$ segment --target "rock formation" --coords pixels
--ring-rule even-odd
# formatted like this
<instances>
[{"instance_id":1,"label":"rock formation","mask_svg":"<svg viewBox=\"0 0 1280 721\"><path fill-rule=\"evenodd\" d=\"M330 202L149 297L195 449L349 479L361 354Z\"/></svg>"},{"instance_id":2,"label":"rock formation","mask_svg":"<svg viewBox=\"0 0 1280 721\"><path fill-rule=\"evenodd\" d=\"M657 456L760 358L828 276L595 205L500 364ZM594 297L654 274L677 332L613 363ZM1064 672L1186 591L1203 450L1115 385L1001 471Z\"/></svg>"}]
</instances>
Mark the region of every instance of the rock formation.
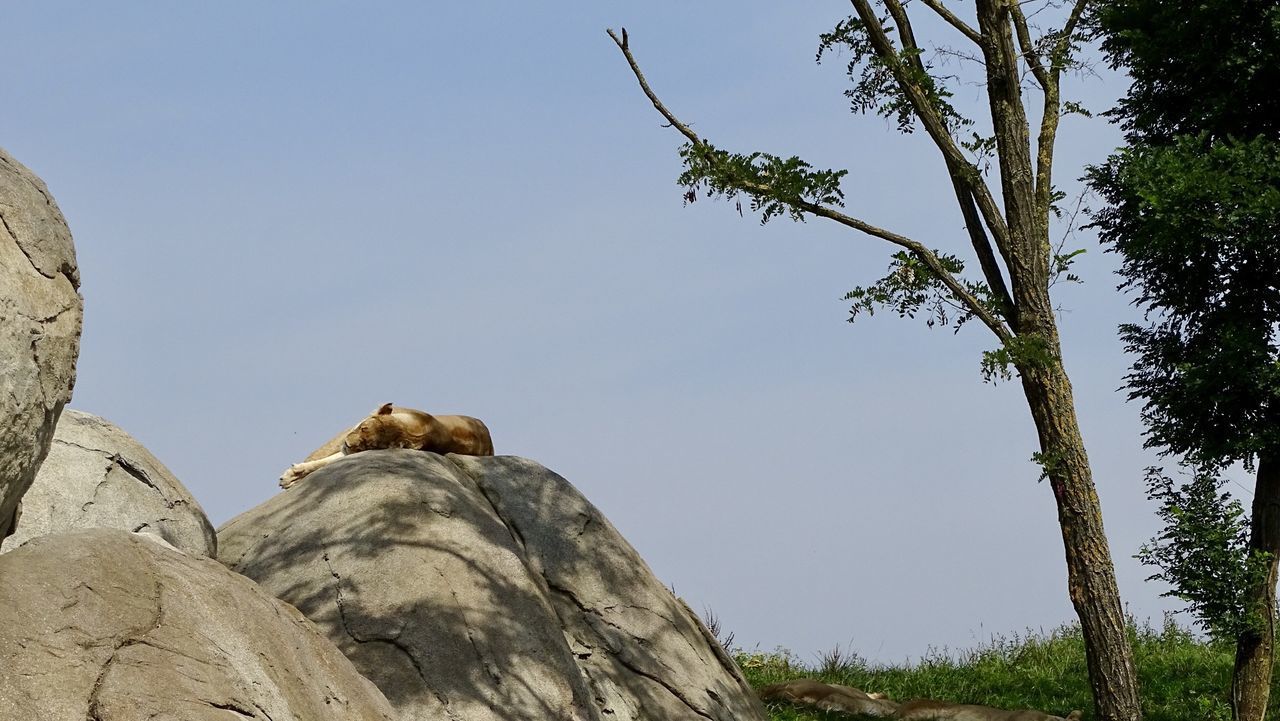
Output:
<instances>
[{"instance_id":1,"label":"rock formation","mask_svg":"<svg viewBox=\"0 0 1280 721\"><path fill-rule=\"evenodd\" d=\"M40 537L0 558L0 684L0 719L52 721L130 721L141 719L312 721L323 719L390 721L397 718L385 698L295 609L268 596L259 587L211 559L194 558L173 549L154 537L117 530L98 529Z\"/></svg>"},{"instance_id":2,"label":"rock formation","mask_svg":"<svg viewBox=\"0 0 1280 721\"><path fill-rule=\"evenodd\" d=\"M353 454L228 523L219 532L220 559L305 613L379 686L406 721L544 720L763 721L765 713L735 666L694 615L659 581L610 523L565 480L534 462L512 457L440 456L419 451L389 450Z\"/></svg>"},{"instance_id":3,"label":"rock formation","mask_svg":"<svg viewBox=\"0 0 1280 721\"><path fill-rule=\"evenodd\" d=\"M74 384L83 308L71 234L61 213L42 181L0 148L0 538L9 535L20 498L34 480L37 469L47 453L59 414L71 395Z\"/></svg>"},{"instance_id":4,"label":"rock formation","mask_svg":"<svg viewBox=\"0 0 1280 721\"><path fill-rule=\"evenodd\" d=\"M51 449L23 500L23 512L14 534L0 542L0 552L11 550L34 537L67 530L100 527L155 534L185 553L213 557L216 553L216 535L199 504L165 466L131 436L102 418L69 408L64 410L57 424Z\"/></svg>"}]
</instances>

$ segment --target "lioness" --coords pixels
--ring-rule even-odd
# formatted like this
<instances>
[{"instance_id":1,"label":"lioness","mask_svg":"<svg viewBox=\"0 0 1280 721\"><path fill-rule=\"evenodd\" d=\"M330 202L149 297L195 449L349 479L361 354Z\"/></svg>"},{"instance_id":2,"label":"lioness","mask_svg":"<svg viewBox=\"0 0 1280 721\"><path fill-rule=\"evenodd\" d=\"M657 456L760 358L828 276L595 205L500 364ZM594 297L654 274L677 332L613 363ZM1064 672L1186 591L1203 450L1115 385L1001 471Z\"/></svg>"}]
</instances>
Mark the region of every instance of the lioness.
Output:
<instances>
[{"instance_id":1,"label":"lioness","mask_svg":"<svg viewBox=\"0 0 1280 721\"><path fill-rule=\"evenodd\" d=\"M1081 717L1080 710L1074 710L1066 718L1032 710L1005 710L985 706L961 704L927 700L917 700L903 703L892 718L896 721L1078 721Z\"/></svg>"},{"instance_id":2,"label":"lioness","mask_svg":"<svg viewBox=\"0 0 1280 721\"><path fill-rule=\"evenodd\" d=\"M761 689L759 695L762 700L782 700L811 706L826 711L834 711L877 718L891 718L899 705L884 698L882 694L869 694L853 687L824 683L810 679L801 679L785 683L768 686Z\"/></svg>"},{"instance_id":3,"label":"lioness","mask_svg":"<svg viewBox=\"0 0 1280 721\"><path fill-rule=\"evenodd\" d=\"M481 456L492 456L494 452L490 433L482 421L468 416L434 415L418 410L399 407L387 402L354 427L340 434L309 455L304 461L293 465L282 474L279 483L281 487L287 489L309 474L332 463L349 454L367 450L403 448L433 452Z\"/></svg>"},{"instance_id":4,"label":"lioness","mask_svg":"<svg viewBox=\"0 0 1280 721\"><path fill-rule=\"evenodd\" d=\"M1031 710L1005 710L985 706L961 704L929 700L916 700L898 704L885 698L883 694L868 694L853 687L823 683L809 678L763 687L759 693L762 700L783 700L827 710L895 721L1078 721L1081 717L1081 711L1074 711L1065 718Z\"/></svg>"}]
</instances>

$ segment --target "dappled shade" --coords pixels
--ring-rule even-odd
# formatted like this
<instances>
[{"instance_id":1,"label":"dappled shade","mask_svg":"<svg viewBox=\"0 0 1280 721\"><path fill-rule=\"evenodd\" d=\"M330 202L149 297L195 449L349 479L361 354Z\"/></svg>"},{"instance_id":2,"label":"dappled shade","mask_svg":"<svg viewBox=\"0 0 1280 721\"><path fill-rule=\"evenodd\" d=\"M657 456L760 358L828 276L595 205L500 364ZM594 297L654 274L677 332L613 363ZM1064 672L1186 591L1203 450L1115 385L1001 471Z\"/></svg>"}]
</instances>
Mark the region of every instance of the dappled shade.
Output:
<instances>
[{"instance_id":1,"label":"dappled shade","mask_svg":"<svg viewBox=\"0 0 1280 721\"><path fill-rule=\"evenodd\" d=\"M482 458L390 449L355 454L311 475L295 487L229 522L219 532L220 558L304 612L377 684L407 719L741 719L765 719L764 712L733 663L688 608L663 585L606 519L564 479L535 463L515 457Z\"/></svg>"}]
</instances>

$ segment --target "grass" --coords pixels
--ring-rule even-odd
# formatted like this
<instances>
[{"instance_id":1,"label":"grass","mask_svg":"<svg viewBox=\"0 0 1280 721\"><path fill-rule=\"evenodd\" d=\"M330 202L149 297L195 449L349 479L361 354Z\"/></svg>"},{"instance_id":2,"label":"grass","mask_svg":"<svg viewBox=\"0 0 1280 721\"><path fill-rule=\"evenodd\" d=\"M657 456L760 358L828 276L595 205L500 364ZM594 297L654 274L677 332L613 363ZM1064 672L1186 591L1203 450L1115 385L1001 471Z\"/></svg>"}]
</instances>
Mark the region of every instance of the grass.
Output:
<instances>
[{"instance_id":1,"label":"grass","mask_svg":"<svg viewBox=\"0 0 1280 721\"><path fill-rule=\"evenodd\" d=\"M1066 626L1051 632L998 638L974 650L960 652L934 651L912 666L873 665L849 651L837 647L809 666L785 650L769 653L737 651L734 655L753 688L805 677L884 693L894 700L929 698L1005 708L1032 708L1063 715L1074 709L1082 709L1085 719L1095 719L1087 679L1083 640L1077 626ZM1168 621L1160 628L1147 624L1130 626L1146 721L1219 721L1231 718L1227 699L1235 646L1205 641ZM773 721L832 721L851 717L779 703L769 705ZM1280 718L1280 692L1273 690L1268 718Z\"/></svg>"}]
</instances>

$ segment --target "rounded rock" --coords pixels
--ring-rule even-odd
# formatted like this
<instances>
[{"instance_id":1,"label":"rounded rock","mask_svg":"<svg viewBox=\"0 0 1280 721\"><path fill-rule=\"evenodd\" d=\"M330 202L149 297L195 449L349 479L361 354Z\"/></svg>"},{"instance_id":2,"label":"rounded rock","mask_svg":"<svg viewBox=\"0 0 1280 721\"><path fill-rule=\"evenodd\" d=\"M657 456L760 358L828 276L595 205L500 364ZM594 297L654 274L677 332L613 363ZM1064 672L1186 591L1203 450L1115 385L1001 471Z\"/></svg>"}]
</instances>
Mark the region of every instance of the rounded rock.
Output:
<instances>
[{"instance_id":1,"label":"rounded rock","mask_svg":"<svg viewBox=\"0 0 1280 721\"><path fill-rule=\"evenodd\" d=\"M86 528L109 528L154 534L178 549L197 556L216 556L216 534L198 502L161 462L128 433L98 416L69 408L64 410L57 424L51 448L32 485L23 498L23 513L12 536L0 542L0 552L7 552L38 536Z\"/></svg>"},{"instance_id":2,"label":"rounded rock","mask_svg":"<svg viewBox=\"0 0 1280 721\"><path fill-rule=\"evenodd\" d=\"M35 480L36 472L48 452L56 423L73 390L83 314L83 301L79 293L79 277L71 234L64 218L43 181L0 148L0 431L0 539L10 534L21 497Z\"/></svg>"}]
</instances>

